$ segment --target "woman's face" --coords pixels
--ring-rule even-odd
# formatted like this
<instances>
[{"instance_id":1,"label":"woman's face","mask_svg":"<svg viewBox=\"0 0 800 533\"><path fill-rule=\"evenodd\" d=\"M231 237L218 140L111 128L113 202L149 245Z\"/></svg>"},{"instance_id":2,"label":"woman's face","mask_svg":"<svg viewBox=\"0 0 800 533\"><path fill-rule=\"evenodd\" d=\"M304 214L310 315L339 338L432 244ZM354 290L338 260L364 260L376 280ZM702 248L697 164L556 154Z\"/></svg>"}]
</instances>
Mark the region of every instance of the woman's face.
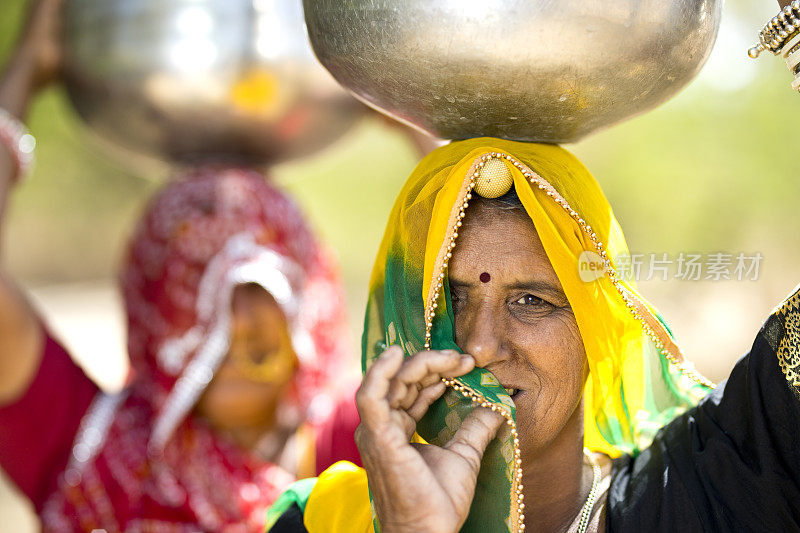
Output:
<instances>
[{"instance_id":1,"label":"woman's face","mask_svg":"<svg viewBox=\"0 0 800 533\"><path fill-rule=\"evenodd\" d=\"M250 431L255 438L274 425L277 404L287 389L297 367L297 358L291 345L287 321L280 307L271 295L258 285L249 284L236 287L233 294L232 305L231 345L227 356L195 408L197 413L215 429L225 431Z\"/></svg>"},{"instance_id":2,"label":"woman's face","mask_svg":"<svg viewBox=\"0 0 800 533\"><path fill-rule=\"evenodd\" d=\"M517 407L517 421L523 457L531 457L552 443L568 424L579 424L582 432L582 392L588 370L583 344L573 312L530 218L521 210L505 210L488 207L479 201L470 208L450 262L450 287L455 317L456 342L463 351L474 356L477 365L491 371L507 389L514 389L512 397Z\"/></svg>"}]
</instances>

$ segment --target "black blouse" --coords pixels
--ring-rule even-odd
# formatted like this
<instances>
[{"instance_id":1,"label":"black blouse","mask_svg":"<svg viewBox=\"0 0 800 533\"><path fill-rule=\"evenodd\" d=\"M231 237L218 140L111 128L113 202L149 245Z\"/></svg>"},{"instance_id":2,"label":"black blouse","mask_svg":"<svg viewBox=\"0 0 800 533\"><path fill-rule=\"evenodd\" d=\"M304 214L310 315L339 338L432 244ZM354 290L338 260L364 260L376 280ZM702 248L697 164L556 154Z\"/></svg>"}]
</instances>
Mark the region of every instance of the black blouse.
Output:
<instances>
[{"instance_id":1,"label":"black blouse","mask_svg":"<svg viewBox=\"0 0 800 533\"><path fill-rule=\"evenodd\" d=\"M607 529L612 532L697 531L800 531L800 292L799 288L768 319L758 334L750 352L738 362L726 382L721 384L698 405L673 421L661 430L651 446L635 458L625 457L615 460L607 504Z\"/></svg>"}]
</instances>

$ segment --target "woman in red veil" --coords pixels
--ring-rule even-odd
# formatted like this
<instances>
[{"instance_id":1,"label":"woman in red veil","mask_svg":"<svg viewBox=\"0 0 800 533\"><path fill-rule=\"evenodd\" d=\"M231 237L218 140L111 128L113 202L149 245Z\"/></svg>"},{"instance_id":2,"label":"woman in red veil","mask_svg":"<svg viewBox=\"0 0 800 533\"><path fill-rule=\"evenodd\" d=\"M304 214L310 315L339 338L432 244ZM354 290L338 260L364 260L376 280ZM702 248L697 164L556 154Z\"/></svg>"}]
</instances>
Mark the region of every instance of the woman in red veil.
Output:
<instances>
[{"instance_id":1,"label":"woman in red veil","mask_svg":"<svg viewBox=\"0 0 800 533\"><path fill-rule=\"evenodd\" d=\"M352 401L337 402L347 336L343 298L335 266L312 234L299 210L286 195L252 170L223 167L184 171L152 200L134 233L120 279L128 318L128 349L133 371L127 387L120 394L105 394L77 367L6 275L0 278L0 465L34 505L46 531L197 531L254 531L263 529L265 511L278 494L296 478L315 474L339 458L358 458L351 436L358 421ZM41 51L53 24L58 1L36 1L29 26L0 83L0 107L5 108L4 126L23 118L29 96L55 74ZM0 199L4 204L23 162L5 142L0 150Z\"/></svg>"}]
</instances>

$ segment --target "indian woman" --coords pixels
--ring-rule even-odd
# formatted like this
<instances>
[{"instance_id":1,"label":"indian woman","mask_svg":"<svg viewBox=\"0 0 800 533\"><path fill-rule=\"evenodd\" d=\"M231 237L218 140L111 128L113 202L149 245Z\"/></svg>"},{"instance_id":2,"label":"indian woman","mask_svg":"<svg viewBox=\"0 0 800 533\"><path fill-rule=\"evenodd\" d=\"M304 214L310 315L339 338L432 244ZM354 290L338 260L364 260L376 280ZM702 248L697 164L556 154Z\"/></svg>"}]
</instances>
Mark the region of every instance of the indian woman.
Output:
<instances>
[{"instance_id":1,"label":"indian woman","mask_svg":"<svg viewBox=\"0 0 800 533\"><path fill-rule=\"evenodd\" d=\"M352 398L338 403L347 335L342 294L335 265L311 231L296 204L260 174L244 168L206 167L185 170L151 200L133 235L122 270L121 283L128 323L128 352L133 372L124 391L114 395L102 392L73 361L7 274L0 277L0 465L34 506L46 531L262 531L267 508L290 482L315 473L343 455L358 460L352 435L358 421ZM36 1L18 49L0 80L0 198L3 206L24 168L15 122L23 117L31 95L57 77L58 49L52 44L60 1Z\"/></svg>"},{"instance_id":2,"label":"indian woman","mask_svg":"<svg viewBox=\"0 0 800 533\"><path fill-rule=\"evenodd\" d=\"M419 164L396 199L372 275L362 343L363 381L356 398L362 421L355 435L365 468L339 462L314 479L297 483L272 506L266 526L273 531L347 532L652 531L791 531L800 529L800 383L797 372L800 349L800 291L796 291L777 307L756 337L750 352L737 363L726 383L715 386L686 363L663 318L617 270L617 259L628 253L623 233L598 183L577 159L559 146L480 138L455 142L434 151Z\"/></svg>"}]
</instances>

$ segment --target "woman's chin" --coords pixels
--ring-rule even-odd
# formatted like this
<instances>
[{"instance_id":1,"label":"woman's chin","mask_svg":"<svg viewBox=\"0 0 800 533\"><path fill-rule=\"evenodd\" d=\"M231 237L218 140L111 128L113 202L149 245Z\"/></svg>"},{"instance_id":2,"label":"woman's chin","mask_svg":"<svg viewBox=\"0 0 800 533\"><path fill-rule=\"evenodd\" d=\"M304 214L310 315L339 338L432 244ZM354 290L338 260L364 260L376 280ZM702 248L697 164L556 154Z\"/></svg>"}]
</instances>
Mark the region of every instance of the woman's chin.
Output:
<instances>
[{"instance_id":1,"label":"woman's chin","mask_svg":"<svg viewBox=\"0 0 800 533\"><path fill-rule=\"evenodd\" d=\"M276 403L276 398L272 395L260 398L252 396L242 397L238 395L232 395L228 396L220 394L205 399L202 403L198 405L197 414L209 423L213 428L221 430L235 430L260 427L268 425L275 419Z\"/></svg>"},{"instance_id":2,"label":"woman's chin","mask_svg":"<svg viewBox=\"0 0 800 533\"><path fill-rule=\"evenodd\" d=\"M218 414L215 416L201 415L201 418L215 431L226 433L236 433L240 432L253 433L262 433L268 431L274 424L274 413L263 412L253 410L244 412L240 411L232 415L222 416Z\"/></svg>"}]
</instances>

